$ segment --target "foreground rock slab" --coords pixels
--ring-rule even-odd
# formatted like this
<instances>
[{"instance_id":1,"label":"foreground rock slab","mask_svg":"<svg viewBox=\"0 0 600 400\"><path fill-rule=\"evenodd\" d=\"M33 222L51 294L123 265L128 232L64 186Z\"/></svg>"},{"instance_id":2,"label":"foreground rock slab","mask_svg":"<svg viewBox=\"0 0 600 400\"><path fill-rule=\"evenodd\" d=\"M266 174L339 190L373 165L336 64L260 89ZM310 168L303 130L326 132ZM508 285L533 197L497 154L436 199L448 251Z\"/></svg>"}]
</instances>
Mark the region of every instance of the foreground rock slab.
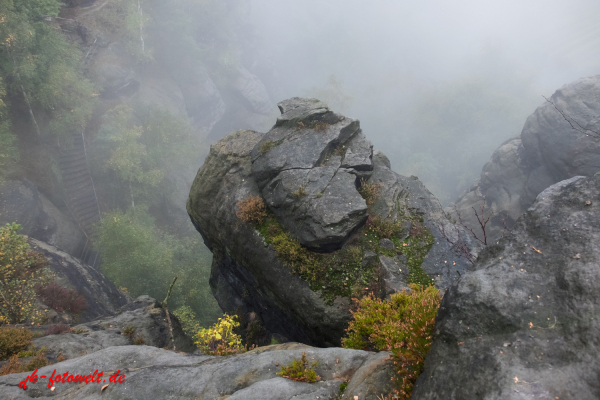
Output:
<instances>
[{"instance_id":1,"label":"foreground rock slab","mask_svg":"<svg viewBox=\"0 0 600 400\"><path fill-rule=\"evenodd\" d=\"M183 354L148 346L134 346L112 347L81 357L38 369L38 376L51 376L54 369L58 373L93 374L95 370L104 371L101 383L55 383L53 391L48 387L49 378L40 379L37 383L30 383L27 390L18 389L18 385L29 373L16 374L0 377L0 393L3 399L29 399L33 397L44 399L161 399L169 398L211 400L221 399L238 400L248 400L331 399L340 393L340 384L350 381L342 399L352 399L357 395L362 400L376 400L376 396L391 390L391 380L392 366L390 361L384 361L388 354L338 348L318 349L295 343L263 347L244 354L223 357ZM276 376L282 365L288 365L295 359L300 359L304 351L309 362L318 361L316 372L323 379L316 383L297 382ZM125 376L123 383L109 383L109 376L118 371ZM362 372L376 370L380 379L368 381Z\"/></svg>"},{"instance_id":2,"label":"foreground rock slab","mask_svg":"<svg viewBox=\"0 0 600 400\"><path fill-rule=\"evenodd\" d=\"M541 192L528 212L518 220L511 232L481 253L474 272L467 273L448 292L444 298L437 318L433 344L426 360L425 369L414 390L413 399L596 399L600 398L600 287L600 176L590 178L575 177L552 186Z\"/></svg>"}]
</instances>

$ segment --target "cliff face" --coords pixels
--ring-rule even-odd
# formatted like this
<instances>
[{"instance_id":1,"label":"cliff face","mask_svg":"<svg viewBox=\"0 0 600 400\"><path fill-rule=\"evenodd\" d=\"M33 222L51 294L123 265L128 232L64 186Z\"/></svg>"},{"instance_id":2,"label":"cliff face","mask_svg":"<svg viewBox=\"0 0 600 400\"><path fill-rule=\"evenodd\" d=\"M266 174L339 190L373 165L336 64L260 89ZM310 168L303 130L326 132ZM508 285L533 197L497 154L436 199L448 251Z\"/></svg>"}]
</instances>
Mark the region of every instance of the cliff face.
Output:
<instances>
[{"instance_id":1,"label":"cliff face","mask_svg":"<svg viewBox=\"0 0 600 400\"><path fill-rule=\"evenodd\" d=\"M490 161L484 166L479 180L474 183L468 192L463 194L454 204L469 226L478 226L471 207L477 207L485 202L487 209L492 212L491 228L487 231L493 236L500 236L504 228L502 218L510 228L518 217L528 209L538 194L546 188L560 181L576 176L591 176L600 170L600 142L598 138L600 130L599 118L600 112L600 74L575 81L557 90L549 99L553 104L545 101L527 120L520 135L503 143L493 154ZM453 212L454 206L450 205L445 211Z\"/></svg>"},{"instance_id":2,"label":"cliff face","mask_svg":"<svg viewBox=\"0 0 600 400\"><path fill-rule=\"evenodd\" d=\"M414 177L403 177L391 171L389 161L380 151L374 151L360 128L360 122L331 112L325 104L314 99L292 98L279 104L282 114L273 128L266 134L250 131L235 132L213 145L192 186L187 208L192 221L213 253L211 288L224 312L237 313L248 326L260 323L270 336L322 346L338 345L350 318L350 298L373 291L382 296L406 287L407 282L420 280L446 289L468 266L466 261L455 256L437 228L449 224L437 199ZM264 226L258 228L238 218L239 203L250 196L258 196L265 200L270 214ZM331 260L316 262L319 267L327 266L328 271L314 271L313 280L302 274L303 264L282 251L280 238L286 234L298 240L302 248L295 247L291 252L303 252L309 260ZM391 234L374 234L375 227L387 227L395 231ZM367 202L359 193L367 188L375 192ZM272 230L281 236L273 237Z\"/></svg>"},{"instance_id":3,"label":"cliff face","mask_svg":"<svg viewBox=\"0 0 600 400\"><path fill-rule=\"evenodd\" d=\"M533 205L516 223L512 231L481 253L474 271L466 274L449 290L444 298L437 318L433 344L412 399L523 399L527 398L596 399L600 397L599 375L600 371L599 337L600 283L600 217L600 177L575 177L551 186L538 195Z\"/></svg>"}]
</instances>

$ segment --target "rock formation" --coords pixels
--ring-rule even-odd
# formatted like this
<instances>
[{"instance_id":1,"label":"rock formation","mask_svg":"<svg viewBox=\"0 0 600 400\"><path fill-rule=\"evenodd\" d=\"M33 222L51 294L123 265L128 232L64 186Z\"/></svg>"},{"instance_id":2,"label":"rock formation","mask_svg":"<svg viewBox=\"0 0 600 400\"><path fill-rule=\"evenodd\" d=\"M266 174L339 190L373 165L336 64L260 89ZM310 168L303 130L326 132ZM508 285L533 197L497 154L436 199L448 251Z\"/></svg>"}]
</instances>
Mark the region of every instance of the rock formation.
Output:
<instances>
[{"instance_id":1,"label":"rock formation","mask_svg":"<svg viewBox=\"0 0 600 400\"><path fill-rule=\"evenodd\" d=\"M549 99L554 105L546 101L528 118L520 135L505 142L494 153L490 161L483 168L480 179L452 205L445 209L452 214L455 206L469 226L478 227L472 208L478 208L485 200L487 211L492 212L491 226L487 232L493 237L500 236L504 228L502 219L509 228L519 216L526 211L538 194L550 185L578 175L591 176L600 170L600 142L597 137L600 132L600 75L583 78L564 86L555 92ZM563 117L557 108L570 120L571 124ZM574 130L570 124L579 129Z\"/></svg>"},{"instance_id":2,"label":"rock formation","mask_svg":"<svg viewBox=\"0 0 600 400\"><path fill-rule=\"evenodd\" d=\"M50 244L76 256L80 255L85 244L85 237L82 231L75 222L56 207L41 193L37 189L34 184L26 180L21 181L11 180L0 185L0 226L15 222L21 225L20 233Z\"/></svg>"},{"instance_id":3,"label":"rock formation","mask_svg":"<svg viewBox=\"0 0 600 400\"><path fill-rule=\"evenodd\" d=\"M406 287L407 280L419 278L445 288L471 265L451 252L451 245L443 239L437 227L450 225L438 201L416 177L403 177L391 171L389 161L381 152L373 150L360 128L359 121L331 112L325 104L315 99L293 98L280 103L281 117L267 134L250 131L238 131L212 145L209 155L194 180L187 206L192 221L213 253L211 287L223 311L244 316L253 313L262 326L271 333L287 339L322 346L339 344L350 317L350 297L369 288L358 279L369 271L378 271L379 277L371 282L373 290L379 286L383 295ZM264 235L269 234L237 218L238 204L250 196L259 196L265 199L274 221L310 250L307 257L319 258L321 253L343 248L329 255L341 258L340 264L351 265L346 255L353 249L360 252L356 267L329 271L331 276L309 282L294 272ZM367 235L377 221L382 226L403 226L403 234L386 238ZM374 193L370 207L358 192L369 187ZM369 213L371 220L365 225Z\"/></svg>"},{"instance_id":4,"label":"rock formation","mask_svg":"<svg viewBox=\"0 0 600 400\"><path fill-rule=\"evenodd\" d=\"M341 383L349 382L342 399L376 400L377 396L390 391L394 382L390 382L391 363L385 360L387 352L375 353L341 348L319 349L295 343L288 343L260 348L243 354L225 357L183 354L148 346L123 346L106 348L87 355L38 369L38 376L51 376L54 369L62 373L68 371L74 374L93 374L95 370L104 371L106 382L85 384L67 383L56 383L52 391L48 386L48 378L40 379L35 383L30 382L26 392L17 386L29 373L16 374L0 377L0 394L9 399L51 398L55 396L71 399L160 399L174 397L182 399L276 400L329 399L339 395ZM290 364L295 359L300 359L304 351L309 362L318 361L315 371L323 380L315 383L298 382L276 376L281 366ZM109 376L118 371L125 376L123 383L108 383ZM109 384L102 392L102 386Z\"/></svg>"},{"instance_id":5,"label":"rock formation","mask_svg":"<svg viewBox=\"0 0 600 400\"><path fill-rule=\"evenodd\" d=\"M596 399L600 397L600 353L597 345L600 339L600 268L600 217L600 177L574 177L554 185L541 192L525 215L518 219L512 231L482 252L473 272L469 272L451 287L444 298L437 318L433 344L426 360L425 368L413 393L413 399Z\"/></svg>"},{"instance_id":6,"label":"rock formation","mask_svg":"<svg viewBox=\"0 0 600 400\"><path fill-rule=\"evenodd\" d=\"M30 238L29 243L31 249L42 253L49 261L49 268L56 278L57 284L68 289L73 289L84 296L87 307L77 318L77 322L87 322L102 317L115 315L120 308L130 302L131 298L118 290L112 282L97 270L66 253L46 243ZM67 322L72 323L74 320L73 316L63 316L68 320L64 321L57 320L53 322Z\"/></svg>"}]
</instances>

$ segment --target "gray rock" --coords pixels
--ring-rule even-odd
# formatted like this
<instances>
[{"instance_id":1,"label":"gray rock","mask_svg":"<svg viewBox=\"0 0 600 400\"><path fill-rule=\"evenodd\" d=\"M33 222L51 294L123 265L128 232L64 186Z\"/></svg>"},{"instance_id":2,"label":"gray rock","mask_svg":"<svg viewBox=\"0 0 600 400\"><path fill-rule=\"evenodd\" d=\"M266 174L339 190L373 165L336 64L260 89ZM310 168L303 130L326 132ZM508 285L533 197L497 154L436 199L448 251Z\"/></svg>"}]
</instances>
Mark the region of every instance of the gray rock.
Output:
<instances>
[{"instance_id":1,"label":"gray rock","mask_svg":"<svg viewBox=\"0 0 600 400\"><path fill-rule=\"evenodd\" d=\"M113 315L131 299L116 288L114 284L99 271L51 245L29 238L30 249L43 253L49 261L49 268L56 277L56 281L60 286L78 291L85 297L87 307L77 319L80 323L99 318Z\"/></svg>"},{"instance_id":2,"label":"gray rock","mask_svg":"<svg viewBox=\"0 0 600 400\"><path fill-rule=\"evenodd\" d=\"M83 249L85 242L85 236L73 220L59 210L42 194L38 191L34 184L26 180L21 181L6 181L0 185L0 226L15 222L21 225L21 230L17 233L29 236L57 247L71 254L79 255Z\"/></svg>"},{"instance_id":3,"label":"gray rock","mask_svg":"<svg viewBox=\"0 0 600 400\"><path fill-rule=\"evenodd\" d=\"M207 246L213 253L210 284L219 306L226 312L241 311L246 314L253 312L261 322L271 333L278 334L290 340L324 346L339 342L350 318L349 299L337 299L333 306L326 305L317 292L312 291L307 283L278 261L272 246L265 246L264 238L249 225L240 223L236 215L237 203L250 195L261 195L252 175L251 151L264 135L253 131L238 131L212 145L209 155L197 175L191 189L187 204L187 210L194 225L202 235Z\"/></svg>"},{"instance_id":4,"label":"gray rock","mask_svg":"<svg viewBox=\"0 0 600 400\"><path fill-rule=\"evenodd\" d=\"M322 118L326 115L345 127L355 126L354 133L359 132L358 124L328 111L322 102L312 99L293 99L279 104L283 112L279 125L266 134L249 131L238 131L213 144L204 165L200 168L190 191L187 208L190 218L213 254L210 285L219 304L225 312L246 315L253 313L270 334L277 334L289 340L322 346L339 345L351 316L349 310L350 298L337 297L331 306L326 304L319 291L313 291L308 284L279 260L271 244L267 243L262 235L249 224L243 223L236 215L237 203L251 196L263 196L276 215L303 215L305 228L319 218L327 223L335 219L351 232L341 215L349 214L359 199L351 168L341 168L343 157L320 150L337 137L353 137L330 126L328 130L296 129L302 118ZM451 226L436 198L415 178L402 177L389 169L389 160L381 153L374 150L373 167L367 182L380 186L380 194L371 208L372 217L402 220L405 231L402 236L423 235L423 225L431 232L436 240L426 245L422 240L419 244L429 250L421 266L440 289L445 289L460 276L456 271L464 272L471 264L452 253L452 245L443 239L436 226ZM388 294L406 288L406 276L395 276L395 267L384 287ZM346 240L340 230L332 229L319 231L339 240L343 244ZM263 154L259 149L269 136L273 144L283 141ZM293 235L300 230L291 224L290 217L280 221ZM298 189L301 184L306 194L300 197L304 202L289 194ZM306 163L307 168L285 168L290 159L299 164ZM364 253L363 265L376 258L376 254ZM406 255L399 255L395 261L408 266ZM293 147L289 138L295 138L306 145ZM342 194L352 197L344 204ZM261 190L258 182L262 180L265 187ZM268 169L278 173L270 177ZM278 151L286 145L288 152ZM307 154L299 153L301 147ZM360 208L365 203L361 197ZM271 181L278 183L269 187ZM414 227L409 221L415 219ZM310 233L318 232L316 227Z\"/></svg>"},{"instance_id":5,"label":"gray rock","mask_svg":"<svg viewBox=\"0 0 600 400\"><path fill-rule=\"evenodd\" d=\"M407 260L405 255L400 255L393 258L388 257L380 253L379 258L381 267L381 277L383 285L383 291L387 297L397 291L401 291L404 289L411 291L406 282L409 275L409 270L406 262Z\"/></svg>"},{"instance_id":6,"label":"gray rock","mask_svg":"<svg viewBox=\"0 0 600 400\"><path fill-rule=\"evenodd\" d=\"M599 309L600 261L600 206L594 202L586 206L587 200L600 198L600 178L575 177L549 187L541 193L526 214L517 220L514 228L496 244L488 246L480 255L474 271L465 274L446 294L437 318L433 344L426 360L425 367L413 393L413 399L461 399L478 398L493 399L558 398L597 399L600 395L597 377L600 373L600 355L596 344L600 339Z\"/></svg>"},{"instance_id":7,"label":"gray rock","mask_svg":"<svg viewBox=\"0 0 600 400\"><path fill-rule=\"evenodd\" d=\"M238 74L232 85L237 92L244 103L252 112L267 115L273 111L274 106L270 99L264 84L258 78L243 67L238 67Z\"/></svg>"},{"instance_id":8,"label":"gray rock","mask_svg":"<svg viewBox=\"0 0 600 400\"><path fill-rule=\"evenodd\" d=\"M486 201L486 217L491 214L491 219L485 231L491 243L501 236L506 227L510 228L514 223L528 208L539 193L552 184L577 175L590 176L598 172L600 163L600 145L598 139L575 130L550 103L544 102L527 120L519 137L513 138L505 142L495 151L490 160L483 168L480 179L452 205L445 209L454 215L454 206L458 209L464 221L482 238L482 232L473 210L473 206L479 212L479 207ZM566 115L582 127L600 133L600 75L583 78L564 86L555 92L550 99Z\"/></svg>"},{"instance_id":9,"label":"gray rock","mask_svg":"<svg viewBox=\"0 0 600 400\"><path fill-rule=\"evenodd\" d=\"M27 399L31 396L44 399L56 398L73 399L142 399L175 397L181 399L238 399L253 400L276 399L286 400L299 399L332 398L339 394L340 383L350 380L344 399L360 394L360 400L375 400L381 391L391 387L388 375L392 369L385 359L388 352L376 353L340 348L319 349L291 344L262 347L243 354L225 357L182 354L147 346L130 346L112 347L39 369L37 376L46 375L35 383L29 382L27 390L18 389L18 384L31 373L14 374L0 377L0 392L8 399ZM276 375L282 365L288 365L295 359L300 359L304 351L310 362L318 361L315 371L323 380L317 383L309 383L292 381ZM102 381L98 383L79 384L71 383L54 383L54 390L50 390L48 383L54 369L59 373L69 371L75 374L93 374L95 370L103 371ZM109 383L109 377L117 371L125 377L123 383ZM101 391L102 386L107 384L107 388Z\"/></svg>"},{"instance_id":10,"label":"gray rock","mask_svg":"<svg viewBox=\"0 0 600 400\"><path fill-rule=\"evenodd\" d=\"M145 345L159 347L172 347L172 343L164 309L157 304L155 300L147 296L141 296L119 310L117 315L98 319L72 327L76 332L81 331L81 333L68 333L46 336L34 339L33 344L38 349L46 347L48 359L55 360L61 354L69 359L92 353L102 349L114 346L134 345L134 339L142 338ZM171 315L175 344L178 351L192 352L195 348L191 340L183 332L177 318ZM133 336L124 336L123 333L126 327L136 327Z\"/></svg>"},{"instance_id":11,"label":"gray rock","mask_svg":"<svg viewBox=\"0 0 600 400\"><path fill-rule=\"evenodd\" d=\"M280 222L306 247L319 251L332 251L338 249L353 232L367 220L366 204L357 190L357 171L370 171L372 167L372 145L366 140L359 127L359 122L331 112L324 103L314 99L292 98L279 104L282 114L274 128L265 135L252 151L252 172L263 197ZM350 158L346 160L348 151Z\"/></svg>"},{"instance_id":12,"label":"gray rock","mask_svg":"<svg viewBox=\"0 0 600 400\"><path fill-rule=\"evenodd\" d=\"M377 254L369 251L365 251L363 254L362 266L364 267L371 262L377 259Z\"/></svg>"},{"instance_id":13,"label":"gray rock","mask_svg":"<svg viewBox=\"0 0 600 400\"><path fill-rule=\"evenodd\" d=\"M394 250L395 246L394 242L392 240L385 238L384 238L380 240L379 244L382 248L390 250Z\"/></svg>"}]
</instances>

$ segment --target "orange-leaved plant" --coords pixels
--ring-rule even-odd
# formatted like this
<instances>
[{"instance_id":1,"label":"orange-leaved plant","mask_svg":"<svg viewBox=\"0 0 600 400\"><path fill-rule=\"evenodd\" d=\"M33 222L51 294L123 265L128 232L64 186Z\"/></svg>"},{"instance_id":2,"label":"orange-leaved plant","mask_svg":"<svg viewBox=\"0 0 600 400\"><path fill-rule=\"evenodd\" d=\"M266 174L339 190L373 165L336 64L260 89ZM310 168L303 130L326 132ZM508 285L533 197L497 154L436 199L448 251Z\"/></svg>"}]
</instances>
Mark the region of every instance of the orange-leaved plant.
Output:
<instances>
[{"instance_id":1,"label":"orange-leaved plant","mask_svg":"<svg viewBox=\"0 0 600 400\"><path fill-rule=\"evenodd\" d=\"M350 322L347 332L348 336L342 340L343 347L368 350L390 351L398 374L393 380L397 381L399 387L395 392L396 398L407 399L411 397L412 389L418 377L423 370L425 358L431 346L436 317L440 302L439 290L432 286L425 288L416 284L410 284L411 292L404 290L391 295L390 300L383 300L368 296L359 301L359 309L353 313L354 320Z\"/></svg>"},{"instance_id":2,"label":"orange-leaved plant","mask_svg":"<svg viewBox=\"0 0 600 400\"><path fill-rule=\"evenodd\" d=\"M237 203L238 210L236 212L237 217L243 221L248 223L260 225L267 216L266 207L264 201L261 197L257 196L250 196Z\"/></svg>"}]
</instances>

